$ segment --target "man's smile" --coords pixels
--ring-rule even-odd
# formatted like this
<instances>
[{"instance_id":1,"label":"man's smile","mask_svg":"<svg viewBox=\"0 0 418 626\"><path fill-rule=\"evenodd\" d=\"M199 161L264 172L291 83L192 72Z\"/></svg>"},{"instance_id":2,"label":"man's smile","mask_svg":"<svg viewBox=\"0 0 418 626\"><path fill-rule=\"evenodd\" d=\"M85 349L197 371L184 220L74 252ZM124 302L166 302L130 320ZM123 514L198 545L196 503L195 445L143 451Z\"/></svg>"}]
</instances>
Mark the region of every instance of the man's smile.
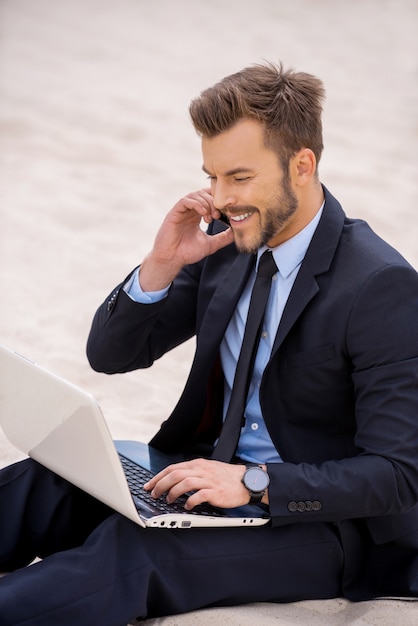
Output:
<instances>
[{"instance_id":1,"label":"man's smile","mask_svg":"<svg viewBox=\"0 0 418 626\"><path fill-rule=\"evenodd\" d=\"M253 214L251 213L253 212L245 212L247 213L238 214L240 215L229 216L230 221L239 222L244 220Z\"/></svg>"},{"instance_id":2,"label":"man's smile","mask_svg":"<svg viewBox=\"0 0 418 626\"><path fill-rule=\"evenodd\" d=\"M229 222L233 224L238 224L246 220L252 216L252 215L258 210L254 207L247 206L247 207L238 208L238 207L232 209L230 208L223 210L222 213L227 217Z\"/></svg>"}]
</instances>

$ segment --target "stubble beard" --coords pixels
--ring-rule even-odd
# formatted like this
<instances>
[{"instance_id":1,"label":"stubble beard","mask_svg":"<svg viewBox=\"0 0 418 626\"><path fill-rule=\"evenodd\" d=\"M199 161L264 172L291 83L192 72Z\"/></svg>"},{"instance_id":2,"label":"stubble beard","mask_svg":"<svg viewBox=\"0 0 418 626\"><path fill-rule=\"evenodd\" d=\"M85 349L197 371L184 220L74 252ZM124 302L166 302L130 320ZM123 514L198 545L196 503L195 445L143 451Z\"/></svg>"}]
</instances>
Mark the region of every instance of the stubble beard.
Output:
<instances>
[{"instance_id":1,"label":"stubble beard","mask_svg":"<svg viewBox=\"0 0 418 626\"><path fill-rule=\"evenodd\" d=\"M240 211L243 212L251 211L253 213L252 220L257 214L258 220L258 227L254 227L253 233L249 234L238 231L234 231L234 237L236 246L240 253L253 254L257 253L258 249L274 239L283 229L290 219L296 213L298 206L298 202L296 197L292 190L288 181L284 180L279 194L271 200L271 206L265 210L263 215L256 206L243 207Z\"/></svg>"}]
</instances>

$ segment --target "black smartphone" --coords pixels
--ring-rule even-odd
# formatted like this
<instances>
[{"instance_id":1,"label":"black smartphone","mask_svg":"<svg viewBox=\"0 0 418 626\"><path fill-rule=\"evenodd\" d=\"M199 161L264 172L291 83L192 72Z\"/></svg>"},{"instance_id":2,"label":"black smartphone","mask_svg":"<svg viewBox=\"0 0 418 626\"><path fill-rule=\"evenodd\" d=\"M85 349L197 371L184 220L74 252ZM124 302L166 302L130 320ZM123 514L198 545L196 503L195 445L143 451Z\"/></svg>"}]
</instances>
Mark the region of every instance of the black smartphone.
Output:
<instances>
[{"instance_id":1,"label":"black smartphone","mask_svg":"<svg viewBox=\"0 0 418 626\"><path fill-rule=\"evenodd\" d=\"M230 224L229 220L227 216L225 214L221 213L220 218L219 217L220 221L221 221L228 225Z\"/></svg>"}]
</instances>

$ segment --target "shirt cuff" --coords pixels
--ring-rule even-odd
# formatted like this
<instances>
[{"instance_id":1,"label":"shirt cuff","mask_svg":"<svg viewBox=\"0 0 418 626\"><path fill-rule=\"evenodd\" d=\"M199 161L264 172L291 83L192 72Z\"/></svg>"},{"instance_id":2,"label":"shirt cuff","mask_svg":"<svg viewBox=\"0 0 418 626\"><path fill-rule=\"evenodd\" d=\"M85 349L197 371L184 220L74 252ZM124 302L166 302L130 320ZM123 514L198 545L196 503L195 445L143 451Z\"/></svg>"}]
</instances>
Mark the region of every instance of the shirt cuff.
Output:
<instances>
[{"instance_id":1,"label":"shirt cuff","mask_svg":"<svg viewBox=\"0 0 418 626\"><path fill-rule=\"evenodd\" d=\"M150 292L144 292L141 288L139 281L139 274L140 268L137 268L125 284L124 283L123 289L128 296L135 302L143 304L150 304L158 302L164 299L169 291L169 287L162 290Z\"/></svg>"}]
</instances>

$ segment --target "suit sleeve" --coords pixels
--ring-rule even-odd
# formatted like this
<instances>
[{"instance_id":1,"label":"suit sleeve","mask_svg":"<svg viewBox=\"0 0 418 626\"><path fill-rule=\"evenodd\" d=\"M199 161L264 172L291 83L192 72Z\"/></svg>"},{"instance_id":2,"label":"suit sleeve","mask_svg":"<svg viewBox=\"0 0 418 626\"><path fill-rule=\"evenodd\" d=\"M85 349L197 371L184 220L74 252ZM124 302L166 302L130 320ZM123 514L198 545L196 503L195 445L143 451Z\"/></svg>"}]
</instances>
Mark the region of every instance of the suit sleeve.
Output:
<instances>
[{"instance_id":1,"label":"suit sleeve","mask_svg":"<svg viewBox=\"0 0 418 626\"><path fill-rule=\"evenodd\" d=\"M345 349L350 359L352 386L355 399L354 411L355 427L354 442L357 453L338 460L329 459L316 463L293 463L271 464L268 469L271 476L270 508L276 525L299 522L326 521L341 521L346 519L398 515L413 508L418 499L418 275L412 268L400 265L384 267L370 276L357 295L348 318L345 341ZM337 420L330 428L338 428Z\"/></svg>"},{"instance_id":2,"label":"suit sleeve","mask_svg":"<svg viewBox=\"0 0 418 626\"><path fill-rule=\"evenodd\" d=\"M126 280L115 288L98 309L93 319L87 343L87 356L91 366L97 371L110 374L121 373L151 366L156 359L194 335L196 323L196 294L198 289L200 268L196 265L185 267L175 280L168 293L166 298L156 303L146 304L135 302L125 293L123 286Z\"/></svg>"}]
</instances>

